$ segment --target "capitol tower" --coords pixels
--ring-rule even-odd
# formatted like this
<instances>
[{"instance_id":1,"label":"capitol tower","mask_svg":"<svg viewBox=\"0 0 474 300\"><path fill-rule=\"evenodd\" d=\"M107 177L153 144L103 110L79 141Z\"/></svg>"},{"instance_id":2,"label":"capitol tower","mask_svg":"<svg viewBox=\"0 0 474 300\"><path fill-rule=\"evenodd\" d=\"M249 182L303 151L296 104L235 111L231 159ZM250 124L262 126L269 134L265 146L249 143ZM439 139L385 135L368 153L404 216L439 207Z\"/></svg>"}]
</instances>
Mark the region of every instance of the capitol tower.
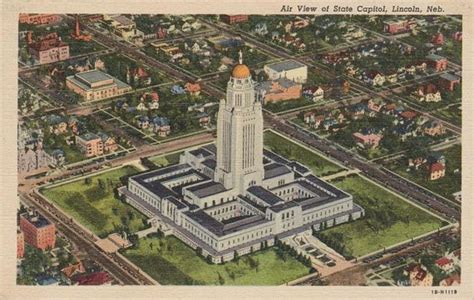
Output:
<instances>
[{"instance_id":1,"label":"capitol tower","mask_svg":"<svg viewBox=\"0 0 474 300\"><path fill-rule=\"evenodd\" d=\"M242 52L239 52L239 63L234 68L227 86L227 93L226 98L220 101L217 125L217 154L215 176L215 181L223 184L226 189L232 189L243 195L247 189L253 185L261 185L264 176L263 157L263 123L262 106L260 102L256 100L254 87L249 68L243 63Z\"/></svg>"}]
</instances>

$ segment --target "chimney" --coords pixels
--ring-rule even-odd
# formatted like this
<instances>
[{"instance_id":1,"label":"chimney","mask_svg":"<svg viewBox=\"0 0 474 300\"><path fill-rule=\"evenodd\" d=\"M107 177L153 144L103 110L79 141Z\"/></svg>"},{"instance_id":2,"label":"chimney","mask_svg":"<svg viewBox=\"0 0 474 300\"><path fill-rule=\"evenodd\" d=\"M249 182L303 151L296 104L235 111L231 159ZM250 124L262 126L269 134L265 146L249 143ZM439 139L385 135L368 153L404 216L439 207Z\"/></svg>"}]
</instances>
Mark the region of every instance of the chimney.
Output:
<instances>
[{"instance_id":1,"label":"chimney","mask_svg":"<svg viewBox=\"0 0 474 300\"><path fill-rule=\"evenodd\" d=\"M75 30L74 35L77 37L81 36L80 35L80 30L79 15L76 15L75 26Z\"/></svg>"},{"instance_id":2,"label":"chimney","mask_svg":"<svg viewBox=\"0 0 474 300\"><path fill-rule=\"evenodd\" d=\"M33 42L32 37L32 32L30 31L28 31L26 35L26 41L28 45L32 43Z\"/></svg>"}]
</instances>

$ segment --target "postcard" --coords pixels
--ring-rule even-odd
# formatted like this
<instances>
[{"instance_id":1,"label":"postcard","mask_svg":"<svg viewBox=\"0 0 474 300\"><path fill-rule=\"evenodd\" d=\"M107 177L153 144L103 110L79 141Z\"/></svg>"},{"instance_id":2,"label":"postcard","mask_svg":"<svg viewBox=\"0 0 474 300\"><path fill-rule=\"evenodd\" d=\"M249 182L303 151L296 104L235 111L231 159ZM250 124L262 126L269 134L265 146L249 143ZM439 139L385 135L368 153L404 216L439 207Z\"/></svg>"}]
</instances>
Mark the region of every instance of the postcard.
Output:
<instances>
[{"instance_id":1,"label":"postcard","mask_svg":"<svg viewBox=\"0 0 474 300\"><path fill-rule=\"evenodd\" d=\"M271 298L472 298L472 203L469 198L472 149L469 129L472 85L472 7L444 2L412 5L365 1L358 3L242 3L198 2L165 3L120 1L69 3L60 0L43 4L24 1L3 5L5 41L2 45L4 70L2 157L4 167L2 225L2 296L8 299L35 298Z\"/></svg>"}]
</instances>

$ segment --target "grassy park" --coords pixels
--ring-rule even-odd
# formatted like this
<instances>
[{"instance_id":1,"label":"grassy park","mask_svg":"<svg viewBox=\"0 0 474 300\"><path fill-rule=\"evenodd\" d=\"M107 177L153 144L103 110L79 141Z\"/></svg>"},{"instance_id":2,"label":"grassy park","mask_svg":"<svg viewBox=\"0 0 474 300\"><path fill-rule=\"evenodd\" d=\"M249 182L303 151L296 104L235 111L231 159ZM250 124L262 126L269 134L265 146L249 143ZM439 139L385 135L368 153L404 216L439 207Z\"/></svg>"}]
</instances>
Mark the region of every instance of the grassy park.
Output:
<instances>
[{"instance_id":1,"label":"grassy park","mask_svg":"<svg viewBox=\"0 0 474 300\"><path fill-rule=\"evenodd\" d=\"M264 146L268 149L288 159L297 161L305 165L311 169L315 175L321 176L339 172L340 171L344 170L344 168L337 165L324 158L317 153L301 146L271 131L266 131L264 134Z\"/></svg>"},{"instance_id":2,"label":"grassy park","mask_svg":"<svg viewBox=\"0 0 474 300\"><path fill-rule=\"evenodd\" d=\"M45 189L41 191L44 196L54 203L60 206L65 212L99 236L104 236L110 233L127 227L130 232L137 231L144 227L143 220L144 216L132 207L123 203L115 197L113 190L120 181L120 177L133 174L139 171L132 166L126 166L121 168L112 170L95 176L90 176L60 185Z\"/></svg>"},{"instance_id":3,"label":"grassy park","mask_svg":"<svg viewBox=\"0 0 474 300\"><path fill-rule=\"evenodd\" d=\"M159 166L164 167L169 165L176 164L179 162L179 158L182 152L181 151L179 152L172 153L170 154L162 155L151 157L148 159L156 165Z\"/></svg>"},{"instance_id":4,"label":"grassy park","mask_svg":"<svg viewBox=\"0 0 474 300\"><path fill-rule=\"evenodd\" d=\"M327 229L320 234L332 240L336 240L344 246L344 254L358 257L372 252L418 236L443 226L443 221L424 211L410 204L394 194L359 176L349 176L341 180L332 182L336 186L353 195L354 201L365 209L365 217L361 219L348 223L343 224Z\"/></svg>"},{"instance_id":5,"label":"grassy park","mask_svg":"<svg viewBox=\"0 0 474 300\"><path fill-rule=\"evenodd\" d=\"M278 257L274 249L270 248L239 258L238 262L233 261L222 264L211 264L201 257L197 255L195 251L174 237L170 236L165 238L151 237L140 239L138 247L127 249L123 253L127 258L146 272L162 285L280 285L308 274L309 269L292 257L287 256L285 261ZM258 261L258 268L251 267L250 260Z\"/></svg>"}]
</instances>

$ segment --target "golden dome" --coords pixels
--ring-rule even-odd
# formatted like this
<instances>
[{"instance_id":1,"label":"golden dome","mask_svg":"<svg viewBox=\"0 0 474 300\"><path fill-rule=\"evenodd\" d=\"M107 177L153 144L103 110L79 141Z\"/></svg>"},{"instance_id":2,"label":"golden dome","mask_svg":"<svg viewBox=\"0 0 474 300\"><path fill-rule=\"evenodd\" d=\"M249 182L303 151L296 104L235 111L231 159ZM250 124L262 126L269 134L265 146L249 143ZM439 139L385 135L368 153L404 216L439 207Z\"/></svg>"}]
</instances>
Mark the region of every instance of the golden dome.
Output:
<instances>
[{"instance_id":1,"label":"golden dome","mask_svg":"<svg viewBox=\"0 0 474 300\"><path fill-rule=\"evenodd\" d=\"M237 78L246 78L250 76L250 71L248 67L244 64L238 64L233 68L232 73L232 77Z\"/></svg>"}]
</instances>

